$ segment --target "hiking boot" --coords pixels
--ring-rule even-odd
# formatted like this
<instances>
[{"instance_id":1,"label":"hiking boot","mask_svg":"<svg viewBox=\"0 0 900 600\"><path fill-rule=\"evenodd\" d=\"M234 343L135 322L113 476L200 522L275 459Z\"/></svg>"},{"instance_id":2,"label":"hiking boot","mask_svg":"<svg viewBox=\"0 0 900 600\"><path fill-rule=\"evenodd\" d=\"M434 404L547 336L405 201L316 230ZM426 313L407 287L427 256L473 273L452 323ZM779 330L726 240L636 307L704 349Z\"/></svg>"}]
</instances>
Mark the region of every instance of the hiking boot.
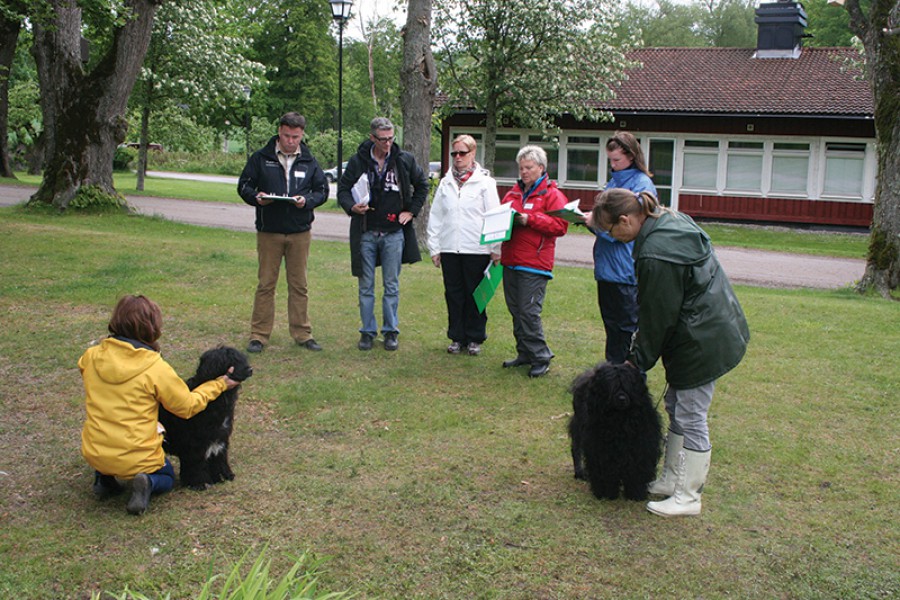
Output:
<instances>
[{"instance_id":1,"label":"hiking boot","mask_svg":"<svg viewBox=\"0 0 900 600\"><path fill-rule=\"evenodd\" d=\"M358 345L358 349L361 351L368 351L372 349L373 345L374 336L368 335L370 334L362 333Z\"/></svg>"},{"instance_id":2,"label":"hiking boot","mask_svg":"<svg viewBox=\"0 0 900 600\"><path fill-rule=\"evenodd\" d=\"M247 347L247 352L252 353L259 353L263 351L264 346L262 342L258 340L251 340Z\"/></svg>"},{"instance_id":3,"label":"hiking boot","mask_svg":"<svg viewBox=\"0 0 900 600\"><path fill-rule=\"evenodd\" d=\"M478 356L481 352L481 344L474 342L470 342L467 346L467 354L471 356Z\"/></svg>"},{"instance_id":4,"label":"hiking boot","mask_svg":"<svg viewBox=\"0 0 900 600\"><path fill-rule=\"evenodd\" d=\"M129 514L136 515L142 514L147 510L152 490L152 484L148 475L142 473L135 476L132 483L132 494L127 504L126 509Z\"/></svg>"},{"instance_id":5,"label":"hiking boot","mask_svg":"<svg viewBox=\"0 0 900 600\"><path fill-rule=\"evenodd\" d=\"M447 353L455 355L460 354L462 347L459 342L453 341L447 348Z\"/></svg>"},{"instance_id":6,"label":"hiking boot","mask_svg":"<svg viewBox=\"0 0 900 600\"><path fill-rule=\"evenodd\" d=\"M398 332L386 332L384 335L384 349L388 351L395 351L399 348L398 336Z\"/></svg>"}]
</instances>

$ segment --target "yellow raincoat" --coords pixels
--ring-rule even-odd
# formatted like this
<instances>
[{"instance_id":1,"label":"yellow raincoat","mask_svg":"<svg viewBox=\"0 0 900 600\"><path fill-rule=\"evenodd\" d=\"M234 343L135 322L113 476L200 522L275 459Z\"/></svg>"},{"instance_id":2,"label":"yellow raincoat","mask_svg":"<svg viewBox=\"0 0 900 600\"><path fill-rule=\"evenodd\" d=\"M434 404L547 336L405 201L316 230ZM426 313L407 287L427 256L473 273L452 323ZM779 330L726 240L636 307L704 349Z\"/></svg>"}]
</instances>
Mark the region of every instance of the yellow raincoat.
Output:
<instances>
[{"instance_id":1,"label":"yellow raincoat","mask_svg":"<svg viewBox=\"0 0 900 600\"><path fill-rule=\"evenodd\" d=\"M165 460L162 444L162 435L157 429L159 403L163 404L169 411L183 418L188 418L205 409L207 404L227 389L221 377L205 383L191 391L170 365L155 351L115 338L106 338L99 345L89 348L79 360L78 365L83 377L86 395L86 418L82 433L82 454L91 467L103 474L129 478L141 473L152 473L163 467Z\"/></svg>"}]
</instances>

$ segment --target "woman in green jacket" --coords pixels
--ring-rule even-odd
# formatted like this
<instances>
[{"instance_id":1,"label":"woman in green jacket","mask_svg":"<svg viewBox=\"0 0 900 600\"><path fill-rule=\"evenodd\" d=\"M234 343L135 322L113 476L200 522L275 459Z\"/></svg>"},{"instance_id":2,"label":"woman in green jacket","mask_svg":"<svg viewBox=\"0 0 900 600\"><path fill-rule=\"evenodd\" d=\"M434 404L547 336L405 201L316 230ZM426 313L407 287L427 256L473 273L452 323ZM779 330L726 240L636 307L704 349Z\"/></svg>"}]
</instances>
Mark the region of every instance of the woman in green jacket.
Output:
<instances>
[{"instance_id":1,"label":"woman in green jacket","mask_svg":"<svg viewBox=\"0 0 900 600\"><path fill-rule=\"evenodd\" d=\"M716 380L736 366L744 355L750 335L744 314L731 286L714 253L708 235L688 216L661 206L653 195L614 187L597 196L589 223L624 243L634 241L633 255L637 278L639 303L638 330L633 339L629 362L645 373L661 358L665 369L668 387L664 398L669 425L663 474L648 487L651 493L667 496L665 500L648 503L648 511L664 516L695 515L701 511L701 492L709 469L710 445L707 418Z\"/></svg>"}]
</instances>

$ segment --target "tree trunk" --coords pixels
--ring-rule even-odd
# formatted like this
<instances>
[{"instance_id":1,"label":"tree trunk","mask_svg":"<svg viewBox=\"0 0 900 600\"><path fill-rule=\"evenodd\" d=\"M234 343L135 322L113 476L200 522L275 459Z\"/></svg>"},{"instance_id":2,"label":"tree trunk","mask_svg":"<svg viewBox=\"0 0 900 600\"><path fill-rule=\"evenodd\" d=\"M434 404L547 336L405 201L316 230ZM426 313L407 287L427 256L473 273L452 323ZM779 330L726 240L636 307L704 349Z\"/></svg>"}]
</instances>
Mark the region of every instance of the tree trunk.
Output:
<instances>
[{"instance_id":1,"label":"tree trunk","mask_svg":"<svg viewBox=\"0 0 900 600\"><path fill-rule=\"evenodd\" d=\"M846 7L850 15L850 27L862 41L865 50L866 72L874 97L875 126L878 157L878 170L873 215L873 220L865 273L857 286L857 290L864 293L873 290L886 298L891 298L891 292L896 291L900 282L900 71L896 68L900 63L900 4L895 0L874 0L870 5L868 15L863 12L859 0L848 0Z\"/></svg>"},{"instance_id":2,"label":"tree trunk","mask_svg":"<svg viewBox=\"0 0 900 600\"><path fill-rule=\"evenodd\" d=\"M150 95L148 91L147 100L141 112L140 132L138 154L138 161L136 173L136 190L140 191L144 191L144 183L147 169L149 141L150 99ZM148 83L148 88L153 84Z\"/></svg>"},{"instance_id":3,"label":"tree trunk","mask_svg":"<svg viewBox=\"0 0 900 600\"><path fill-rule=\"evenodd\" d=\"M432 116L437 86L437 76L436 67L431 50L431 20L432 0L408 0L407 21L404 29L403 60L401 71L401 103L404 127L403 136L403 148L413 154L417 162L427 173L430 153L430 139L432 128ZM427 219L430 206L427 200L419 216L415 221L415 227L420 245L426 242Z\"/></svg>"},{"instance_id":4,"label":"tree trunk","mask_svg":"<svg viewBox=\"0 0 900 600\"><path fill-rule=\"evenodd\" d=\"M18 19L8 19L5 12L0 12L0 177L15 178L12 168L8 143L9 77L15 54L22 22Z\"/></svg>"},{"instance_id":5,"label":"tree trunk","mask_svg":"<svg viewBox=\"0 0 900 600\"><path fill-rule=\"evenodd\" d=\"M495 95L490 95L487 100L486 109L484 146L483 153L484 167L494 175L494 170L496 153L496 138L498 126L497 121L497 101Z\"/></svg>"},{"instance_id":6,"label":"tree trunk","mask_svg":"<svg viewBox=\"0 0 900 600\"><path fill-rule=\"evenodd\" d=\"M117 145L124 141L127 130L125 115L126 105L148 47L155 12L161 0L126 0L124 14L134 15L114 31L112 42L106 53L89 73L85 72L81 59L81 11L72 0L49 0L53 12L48 22L34 22L34 54L38 66L45 133L49 133L44 140L44 177L40 187L29 201L33 203L48 203L64 211L82 187L94 186L102 193L117 196L112 177L112 162Z\"/></svg>"}]
</instances>

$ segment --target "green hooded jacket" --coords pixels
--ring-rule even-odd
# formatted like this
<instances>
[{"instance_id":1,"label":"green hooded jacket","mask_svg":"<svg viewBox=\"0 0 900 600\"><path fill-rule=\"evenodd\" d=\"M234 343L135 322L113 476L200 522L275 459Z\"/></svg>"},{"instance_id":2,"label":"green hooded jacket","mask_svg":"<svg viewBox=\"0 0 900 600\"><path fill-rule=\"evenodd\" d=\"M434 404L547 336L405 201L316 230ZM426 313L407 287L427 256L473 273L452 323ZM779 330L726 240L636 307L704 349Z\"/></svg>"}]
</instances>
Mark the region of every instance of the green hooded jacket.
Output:
<instances>
[{"instance_id":1,"label":"green hooded jacket","mask_svg":"<svg viewBox=\"0 0 900 600\"><path fill-rule=\"evenodd\" d=\"M674 389L691 389L716 380L737 365L744 355L750 336L748 325L736 296L714 253L708 236L688 215L665 210L658 218L647 218L636 239L633 251L638 285L639 314L638 327L632 350L632 362L644 371L650 370L661 357L665 368L667 381Z\"/></svg>"}]
</instances>

